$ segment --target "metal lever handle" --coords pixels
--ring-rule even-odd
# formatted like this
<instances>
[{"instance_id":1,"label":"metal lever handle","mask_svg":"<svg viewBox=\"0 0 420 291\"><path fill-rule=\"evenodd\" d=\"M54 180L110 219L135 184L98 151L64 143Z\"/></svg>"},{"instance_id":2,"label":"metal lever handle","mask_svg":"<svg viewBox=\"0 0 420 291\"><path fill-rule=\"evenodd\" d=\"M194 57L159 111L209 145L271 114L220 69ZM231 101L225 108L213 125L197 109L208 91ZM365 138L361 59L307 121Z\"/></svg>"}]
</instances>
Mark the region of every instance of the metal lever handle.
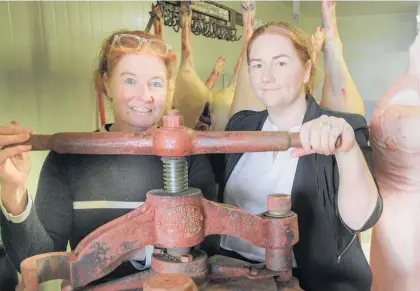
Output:
<instances>
[{"instance_id":1,"label":"metal lever handle","mask_svg":"<svg viewBox=\"0 0 420 291\"><path fill-rule=\"evenodd\" d=\"M298 133L278 132L243 131L217 132L194 131L186 128L170 130L161 129L151 132L133 133L115 133L111 132L107 133L59 133L51 135L32 135L28 142L11 145L32 145L32 151L52 150L60 153L89 154L123 154L146 155L173 156L185 156L198 154L231 153L257 152L272 151L283 151L293 147L301 147Z\"/></svg>"},{"instance_id":2,"label":"metal lever handle","mask_svg":"<svg viewBox=\"0 0 420 291\"><path fill-rule=\"evenodd\" d=\"M257 152L274 151L285 151L292 147L301 147L299 133L277 132L244 131L226 132L197 132L190 130L189 139L180 142L172 139L167 139L164 145L156 146L156 135L165 134L161 131L157 130L154 134L148 132L132 134L128 133L60 133L52 135L32 135L30 139L21 145L32 145L32 151L52 150L61 153L84 154L124 154L143 155L174 156L186 156L200 154L231 153ZM336 147L341 146L341 139L338 139Z\"/></svg>"},{"instance_id":3,"label":"metal lever handle","mask_svg":"<svg viewBox=\"0 0 420 291\"><path fill-rule=\"evenodd\" d=\"M223 131L219 132L209 131L196 131L182 126L182 116L172 112L169 116L164 116L164 127L155 130L133 133L108 132L72 133L59 133L51 135L33 135L24 145L32 145L32 151L51 150L61 153L86 154L120 154L153 155L171 157L178 157L199 154L234 153L276 151L285 151L292 147L301 147L299 133L279 132L244 131ZM338 148L341 143L341 137L336 144Z\"/></svg>"}]
</instances>

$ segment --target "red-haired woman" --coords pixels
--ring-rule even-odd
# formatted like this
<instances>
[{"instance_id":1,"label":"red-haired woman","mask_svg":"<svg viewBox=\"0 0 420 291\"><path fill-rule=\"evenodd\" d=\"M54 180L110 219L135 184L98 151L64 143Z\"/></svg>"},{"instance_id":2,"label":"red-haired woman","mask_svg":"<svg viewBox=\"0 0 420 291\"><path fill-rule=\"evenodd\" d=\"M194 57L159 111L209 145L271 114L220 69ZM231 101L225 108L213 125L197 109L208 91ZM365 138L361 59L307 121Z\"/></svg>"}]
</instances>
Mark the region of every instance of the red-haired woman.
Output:
<instances>
[{"instance_id":1,"label":"red-haired woman","mask_svg":"<svg viewBox=\"0 0 420 291\"><path fill-rule=\"evenodd\" d=\"M219 200L254 213L265 212L267 195L275 193L291 194L292 210L297 213L299 225L299 242L294 248L294 273L304 290L351 290L366 291L370 290L372 278L370 269L362 250L357 234L373 226L377 222L382 211L382 200L373 177L371 149L368 145L369 133L365 119L359 115L335 112L319 106L312 96L315 73L311 60L312 50L310 38L301 30L287 23L271 22L255 30L248 44L247 55L251 88L259 100L266 106L267 110L259 112L243 111L237 113L229 120L226 131L299 131L303 148L282 152L251 153L222 155L212 160L219 186ZM264 249L254 247L248 242L235 237L223 236L221 242L221 253L260 262L265 260ZM336 149L336 142L341 135L341 145Z\"/></svg>"},{"instance_id":2,"label":"red-haired woman","mask_svg":"<svg viewBox=\"0 0 420 291\"><path fill-rule=\"evenodd\" d=\"M23 259L37 254L66 250L68 240L73 249L87 235L100 226L134 209L144 202L148 191L163 188L161 157L155 156L92 155L59 154L51 151L43 164L35 202L27 192L27 180L30 170L30 163L28 157L29 146L14 146L0 150L0 181L2 209L1 225L2 237L8 253L17 269ZM101 131L132 132L142 131L156 127L164 112L168 93L168 83L176 57L169 45L159 38L141 31L121 31L111 35L103 42L95 77L98 86L111 101L115 120L113 124L107 124ZM188 159L189 185L200 189L208 200L215 200L216 196L214 176L211 166L206 156L193 156ZM0 127L0 147L28 140L30 131L15 123ZM117 270L121 276L150 267L151 247L134 253L128 259L132 261L124 264Z\"/></svg>"}]
</instances>

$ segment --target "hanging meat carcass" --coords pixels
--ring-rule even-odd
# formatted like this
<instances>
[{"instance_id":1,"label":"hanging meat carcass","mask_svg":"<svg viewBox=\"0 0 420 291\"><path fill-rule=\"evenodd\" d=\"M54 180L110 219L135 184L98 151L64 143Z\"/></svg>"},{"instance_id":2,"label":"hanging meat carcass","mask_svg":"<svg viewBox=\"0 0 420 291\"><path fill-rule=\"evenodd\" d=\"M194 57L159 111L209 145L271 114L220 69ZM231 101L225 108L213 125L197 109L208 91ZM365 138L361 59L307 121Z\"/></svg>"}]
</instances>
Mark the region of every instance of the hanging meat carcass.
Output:
<instances>
[{"instance_id":1,"label":"hanging meat carcass","mask_svg":"<svg viewBox=\"0 0 420 291\"><path fill-rule=\"evenodd\" d=\"M228 86L218 91L213 94L213 102L210 107L211 115L212 125L211 129L217 131L223 131L231 115L230 115L232 104L234 97L235 91L237 87L239 72L242 66L243 61L246 55L246 50L243 49L241 54L235 66L233 74Z\"/></svg>"},{"instance_id":2,"label":"hanging meat carcass","mask_svg":"<svg viewBox=\"0 0 420 291\"><path fill-rule=\"evenodd\" d=\"M316 68L321 51L324 43L325 37L325 32L323 28L317 27L315 31L312 35L311 38L312 50L312 58L311 56L313 68Z\"/></svg>"},{"instance_id":3,"label":"hanging meat carcass","mask_svg":"<svg viewBox=\"0 0 420 291\"><path fill-rule=\"evenodd\" d=\"M152 4L152 15L154 16L153 21L154 32L156 36L159 36L164 41L163 34L164 20L163 15L162 6L158 4L156 5ZM165 112L168 112L173 106L173 99L175 88L176 72L175 63L173 69L173 73L170 77L168 81L168 90L167 101L165 109Z\"/></svg>"},{"instance_id":4,"label":"hanging meat carcass","mask_svg":"<svg viewBox=\"0 0 420 291\"><path fill-rule=\"evenodd\" d=\"M214 102L215 95L212 91L212 105L208 102L205 103L205 106L203 111L198 121L195 126L195 130L205 131L209 130L212 126L213 119L211 114L210 107L212 107ZM211 74L206 82L206 87L210 90L212 90L214 86L217 79L222 71L223 71L226 59L219 57Z\"/></svg>"},{"instance_id":5,"label":"hanging meat carcass","mask_svg":"<svg viewBox=\"0 0 420 291\"><path fill-rule=\"evenodd\" d=\"M163 39L163 25L164 27L163 18L163 13L161 5L157 4L156 5L152 3L152 8L153 22L154 31L155 35Z\"/></svg>"},{"instance_id":6,"label":"hanging meat carcass","mask_svg":"<svg viewBox=\"0 0 420 291\"><path fill-rule=\"evenodd\" d=\"M251 110L260 111L266 109L263 103L259 101L253 92L249 79L248 66L247 62L242 62L239 72L237 83L234 95L230 112L230 116L242 110ZM246 0L241 5L243 17L243 25L244 31L243 36L244 44L244 48L246 51L247 44L253 33L254 29L254 24L255 6L252 0Z\"/></svg>"},{"instance_id":7,"label":"hanging meat carcass","mask_svg":"<svg viewBox=\"0 0 420 291\"><path fill-rule=\"evenodd\" d=\"M344 59L342 43L339 36L335 11L335 1L323 0L321 2L322 17L324 22L325 33L324 54L325 77L322 93L321 105L329 108L335 110L365 115L365 108L364 103L352 78L348 70L346 63Z\"/></svg>"},{"instance_id":8,"label":"hanging meat carcass","mask_svg":"<svg viewBox=\"0 0 420 291\"><path fill-rule=\"evenodd\" d=\"M318 62L324 42L325 36L325 32L323 28L321 28L317 27L315 31L312 35L311 37L312 49L312 58L311 56L312 62L312 68L316 70L318 70ZM312 97L316 98L316 102L319 104L321 100L317 98L319 96L314 96ZM315 80L314 88L314 92L317 86L317 82L318 80ZM318 79L319 76L317 74L317 79Z\"/></svg>"},{"instance_id":9,"label":"hanging meat carcass","mask_svg":"<svg viewBox=\"0 0 420 291\"><path fill-rule=\"evenodd\" d=\"M419 290L420 282L420 251L418 247L420 240L420 135L419 127L420 123L420 35L419 33L410 48L410 58L409 67L404 74L393 83L379 101L373 114L371 125L371 143L373 151L375 174L383 200L383 213L377 225L373 228L370 252L370 260L373 276L373 286L372 291L406 291Z\"/></svg>"},{"instance_id":10,"label":"hanging meat carcass","mask_svg":"<svg viewBox=\"0 0 420 291\"><path fill-rule=\"evenodd\" d=\"M192 128L194 129L202 113L206 103L207 102L211 104L212 100L212 92L200 78L195 71L194 67L192 49L191 31L192 15L192 11L189 2L185 1L180 2L181 12L180 21L182 32L181 36L182 40L182 49L180 66L177 74L173 101L174 107L180 111L180 114L184 116L185 126ZM220 68L219 63L224 63L223 59L219 59L215 66ZM216 73L211 73L216 77L220 75L220 70ZM222 65L220 69L224 69Z\"/></svg>"}]
</instances>

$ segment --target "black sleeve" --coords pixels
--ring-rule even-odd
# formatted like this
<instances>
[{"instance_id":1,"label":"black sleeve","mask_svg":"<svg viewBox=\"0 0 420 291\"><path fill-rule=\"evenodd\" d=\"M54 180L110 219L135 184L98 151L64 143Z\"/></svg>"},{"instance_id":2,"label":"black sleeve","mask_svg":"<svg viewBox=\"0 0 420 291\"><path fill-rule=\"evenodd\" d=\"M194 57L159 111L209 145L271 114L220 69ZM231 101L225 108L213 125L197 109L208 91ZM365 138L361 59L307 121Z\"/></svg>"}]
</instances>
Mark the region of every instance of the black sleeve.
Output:
<instances>
[{"instance_id":1,"label":"black sleeve","mask_svg":"<svg viewBox=\"0 0 420 291\"><path fill-rule=\"evenodd\" d=\"M213 171L211 165L207 156L205 155L197 155L195 156L191 156L189 162L189 186L191 187L200 189L203 193L203 196L207 199L212 201L216 201L217 196L216 192L215 183L215 179Z\"/></svg>"},{"instance_id":2,"label":"black sleeve","mask_svg":"<svg viewBox=\"0 0 420 291\"><path fill-rule=\"evenodd\" d=\"M20 263L26 258L43 253L61 251L66 251L67 244L70 236L72 221L72 201L68 179L68 173L67 168L64 164L60 155L54 152L50 152L45 161L42 168L36 196L34 204L31 209L29 216L22 223L14 223L8 220L3 216L1 220L1 225L2 237L8 254L17 270L20 270Z\"/></svg>"},{"instance_id":3,"label":"black sleeve","mask_svg":"<svg viewBox=\"0 0 420 291\"><path fill-rule=\"evenodd\" d=\"M352 115L347 121L353 128L355 133L355 138L365 158L367 164L373 177L377 189L379 188L374 175L372 148L368 143L369 141L369 130L365 119L360 115ZM367 230L375 225L379 219L382 213L383 207L383 201L378 189L378 197L376 205L374 211L366 222L361 229L357 230L353 230L345 224L339 213L338 208L338 199L335 199L335 211L341 222L352 234L360 232ZM338 194L339 176L339 172L337 164L335 160L334 167L334 175L335 193Z\"/></svg>"}]
</instances>

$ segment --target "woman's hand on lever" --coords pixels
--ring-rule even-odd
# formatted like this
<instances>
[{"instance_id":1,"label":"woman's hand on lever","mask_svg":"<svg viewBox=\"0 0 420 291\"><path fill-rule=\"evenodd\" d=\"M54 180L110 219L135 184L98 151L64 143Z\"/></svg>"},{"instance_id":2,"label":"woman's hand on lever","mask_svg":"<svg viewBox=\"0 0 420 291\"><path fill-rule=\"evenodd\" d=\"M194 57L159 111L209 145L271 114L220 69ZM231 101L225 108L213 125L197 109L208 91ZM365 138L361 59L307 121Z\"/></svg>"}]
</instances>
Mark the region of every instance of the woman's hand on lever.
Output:
<instances>
[{"instance_id":1,"label":"woman's hand on lever","mask_svg":"<svg viewBox=\"0 0 420 291\"><path fill-rule=\"evenodd\" d=\"M26 142L30 137L32 130L21 127L17 122L13 121L8 125L0 125L0 189L1 187L0 197L3 205L7 211L13 215L18 215L25 210L27 201L27 182L31 167L31 165L28 152L31 150L31 145L10 146L14 144Z\"/></svg>"},{"instance_id":2,"label":"woman's hand on lever","mask_svg":"<svg viewBox=\"0 0 420 291\"><path fill-rule=\"evenodd\" d=\"M354 129L342 118L332 117L324 115L323 116L303 124L300 131L300 137L302 148L295 148L292 152L292 156L297 157L315 153L326 155L333 155L339 152L348 152L354 148L356 144Z\"/></svg>"}]
</instances>

